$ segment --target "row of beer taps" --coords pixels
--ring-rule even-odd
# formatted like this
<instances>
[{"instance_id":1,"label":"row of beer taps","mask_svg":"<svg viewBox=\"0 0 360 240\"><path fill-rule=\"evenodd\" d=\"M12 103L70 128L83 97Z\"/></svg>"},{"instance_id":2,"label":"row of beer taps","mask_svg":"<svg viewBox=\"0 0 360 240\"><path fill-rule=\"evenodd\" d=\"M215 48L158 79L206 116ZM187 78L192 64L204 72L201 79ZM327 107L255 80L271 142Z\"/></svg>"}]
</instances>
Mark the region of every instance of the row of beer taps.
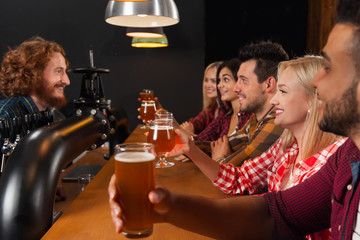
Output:
<instances>
[{"instance_id":1,"label":"row of beer taps","mask_svg":"<svg viewBox=\"0 0 360 240\"><path fill-rule=\"evenodd\" d=\"M2 155L0 169L1 174L4 170L5 165L8 158L14 150L22 138L29 133L37 128L52 124L53 122L53 115L51 110L46 110L38 113L26 114L22 117L18 116L13 117L10 121L6 119L0 119L0 131L2 140L2 144L1 151Z\"/></svg>"}]
</instances>

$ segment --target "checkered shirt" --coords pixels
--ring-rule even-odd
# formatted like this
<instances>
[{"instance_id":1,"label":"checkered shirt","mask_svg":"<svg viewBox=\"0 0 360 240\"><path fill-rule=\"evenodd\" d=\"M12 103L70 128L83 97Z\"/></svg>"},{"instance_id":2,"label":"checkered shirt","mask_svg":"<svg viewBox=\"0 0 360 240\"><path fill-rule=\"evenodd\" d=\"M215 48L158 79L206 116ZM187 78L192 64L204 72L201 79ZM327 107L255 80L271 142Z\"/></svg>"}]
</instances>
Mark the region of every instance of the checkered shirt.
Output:
<instances>
[{"instance_id":1,"label":"checkered shirt","mask_svg":"<svg viewBox=\"0 0 360 240\"><path fill-rule=\"evenodd\" d=\"M218 107L218 105L215 101L215 103L206 109L200 112L196 117L192 118L191 117L188 121L193 124L194 128L194 133L197 134L201 133L214 119L215 112Z\"/></svg>"},{"instance_id":2,"label":"checkered shirt","mask_svg":"<svg viewBox=\"0 0 360 240\"><path fill-rule=\"evenodd\" d=\"M243 128L234 134L229 138L229 143L233 152L230 156L227 156L224 162L231 163L236 166L240 166L245 160L257 157L270 148L279 138L283 132L283 128L274 124L275 114L275 109L273 106L261 120L257 121L255 114L252 114L250 118Z\"/></svg>"},{"instance_id":3,"label":"checkered shirt","mask_svg":"<svg viewBox=\"0 0 360 240\"><path fill-rule=\"evenodd\" d=\"M241 167L235 167L231 164L221 164L218 177L213 184L227 194L251 194L255 193L263 188L267 185L269 192L277 192L281 190L284 175L290 170L291 171L293 163L296 160L299 150L297 143L292 144L286 151L285 154L282 150L282 138L280 138L274 146L269 149L257 158L247 160ZM296 164L294 173L289 187L295 186L309 177L320 169L326 162L329 157L347 140L343 137L315 155ZM330 239L331 234L329 230L325 230L306 237L309 239L316 240L321 240Z\"/></svg>"},{"instance_id":4,"label":"checkered shirt","mask_svg":"<svg viewBox=\"0 0 360 240\"><path fill-rule=\"evenodd\" d=\"M342 239L348 240L352 239L353 231L357 218L358 209L360 197L359 177L360 171L360 151L352 140L348 139L327 161L325 165L317 172L307 179L295 186L284 191L266 193L264 196L267 202L269 212L272 218L273 224L273 239L302 239L307 235L331 227L331 234L333 240Z\"/></svg>"},{"instance_id":5,"label":"checkered shirt","mask_svg":"<svg viewBox=\"0 0 360 240\"><path fill-rule=\"evenodd\" d=\"M228 134L231 118L232 113L233 113L232 109L226 113L223 112L214 120L198 135L194 137L195 140L202 141L214 141L218 139L223 136ZM236 127L236 131L242 128L249 119L251 114L244 112L239 112L238 115L238 123Z\"/></svg>"}]
</instances>

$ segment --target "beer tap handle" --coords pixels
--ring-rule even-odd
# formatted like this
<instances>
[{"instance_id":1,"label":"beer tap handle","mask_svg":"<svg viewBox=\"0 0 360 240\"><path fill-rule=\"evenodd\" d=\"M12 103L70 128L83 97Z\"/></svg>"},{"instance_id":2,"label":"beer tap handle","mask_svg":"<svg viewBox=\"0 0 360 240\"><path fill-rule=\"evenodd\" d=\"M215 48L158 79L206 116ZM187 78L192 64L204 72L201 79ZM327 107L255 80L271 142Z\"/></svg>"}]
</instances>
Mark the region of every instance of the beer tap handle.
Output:
<instances>
[{"instance_id":1,"label":"beer tap handle","mask_svg":"<svg viewBox=\"0 0 360 240\"><path fill-rule=\"evenodd\" d=\"M24 126L26 133L27 134L31 132L32 128L32 120L33 122L31 114L27 114L25 115L24 116Z\"/></svg>"},{"instance_id":2,"label":"beer tap handle","mask_svg":"<svg viewBox=\"0 0 360 240\"><path fill-rule=\"evenodd\" d=\"M41 122L42 126L49 125L51 125L53 122L53 116L51 111L49 110L44 110L46 111L42 111L41 114Z\"/></svg>"},{"instance_id":3,"label":"beer tap handle","mask_svg":"<svg viewBox=\"0 0 360 240\"><path fill-rule=\"evenodd\" d=\"M3 139L9 138L10 136L10 128L8 120L4 119L1 119L0 122L0 131Z\"/></svg>"},{"instance_id":4,"label":"beer tap handle","mask_svg":"<svg viewBox=\"0 0 360 240\"><path fill-rule=\"evenodd\" d=\"M12 121L13 126L14 130L14 133L18 135L21 135L22 125L22 121L21 117L17 116L13 118Z\"/></svg>"},{"instance_id":5,"label":"beer tap handle","mask_svg":"<svg viewBox=\"0 0 360 240\"><path fill-rule=\"evenodd\" d=\"M10 143L9 139L10 135L10 128L8 120L4 119L1 119L0 122L0 131L2 135L3 141L4 141L1 149L2 153L1 165L0 166L0 172L2 173L4 170L5 165L7 158L9 155L11 151L10 147Z\"/></svg>"},{"instance_id":6,"label":"beer tap handle","mask_svg":"<svg viewBox=\"0 0 360 240\"><path fill-rule=\"evenodd\" d=\"M34 130L40 127L41 126L40 123L40 117L41 119L40 113L35 113L33 114L32 115L32 121L33 119L32 124L32 130Z\"/></svg>"}]
</instances>

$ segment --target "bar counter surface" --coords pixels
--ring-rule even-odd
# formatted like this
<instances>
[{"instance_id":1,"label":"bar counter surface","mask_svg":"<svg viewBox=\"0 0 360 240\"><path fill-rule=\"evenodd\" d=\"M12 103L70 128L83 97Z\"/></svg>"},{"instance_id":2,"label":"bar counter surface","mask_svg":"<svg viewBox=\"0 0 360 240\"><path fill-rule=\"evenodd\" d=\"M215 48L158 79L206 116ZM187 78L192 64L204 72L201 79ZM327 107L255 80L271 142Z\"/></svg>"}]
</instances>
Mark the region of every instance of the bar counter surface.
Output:
<instances>
[{"instance_id":1,"label":"bar counter surface","mask_svg":"<svg viewBox=\"0 0 360 240\"><path fill-rule=\"evenodd\" d=\"M66 203L56 203L55 209L64 211L62 215L41 239L45 240L64 239L68 240L73 239L105 239L109 240L114 239L128 239L121 234L116 233L111 219L107 189L110 178L114 172L114 157L112 157L105 165L85 189L76 198L68 207ZM209 197L226 197L226 195L212 185L211 181L206 178L192 162L179 162L175 161L175 166L156 170L156 183L170 190L179 193L194 194ZM145 239L154 239L158 240L165 239L210 239L210 238L194 233L188 231L166 223L154 224L153 234ZM127 139L124 143L141 142L146 142L145 131L138 126ZM92 157L99 157L100 154L96 154ZM73 183L73 187L77 184ZM170 162L173 159L169 158Z\"/></svg>"}]
</instances>

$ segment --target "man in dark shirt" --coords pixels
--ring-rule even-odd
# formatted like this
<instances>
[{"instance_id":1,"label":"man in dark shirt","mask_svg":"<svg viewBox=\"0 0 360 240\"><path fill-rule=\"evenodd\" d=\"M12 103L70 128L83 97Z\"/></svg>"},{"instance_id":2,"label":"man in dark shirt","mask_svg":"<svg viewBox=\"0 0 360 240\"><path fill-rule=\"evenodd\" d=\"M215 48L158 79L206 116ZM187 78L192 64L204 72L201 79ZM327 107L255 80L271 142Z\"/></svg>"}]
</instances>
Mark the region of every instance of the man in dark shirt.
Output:
<instances>
[{"instance_id":1,"label":"man in dark shirt","mask_svg":"<svg viewBox=\"0 0 360 240\"><path fill-rule=\"evenodd\" d=\"M149 199L154 205L156 221L167 222L209 236L220 239L304 239L306 235L331 227L332 239L359 239L360 227L359 201L360 197L359 177L360 163L360 94L360 0L339 0L337 22L330 34L326 45L323 50L324 64L313 80L313 85L317 88L319 96L323 104L319 110L323 115L319 125L324 130L350 137L317 173L310 178L290 189L276 193L268 193L263 196L247 196L223 199L208 199L199 197L175 194L161 188L157 189L149 193ZM119 196L115 186L114 176L109 186L111 213L117 231L121 230L123 224L121 209L118 204Z\"/></svg>"}]
</instances>

